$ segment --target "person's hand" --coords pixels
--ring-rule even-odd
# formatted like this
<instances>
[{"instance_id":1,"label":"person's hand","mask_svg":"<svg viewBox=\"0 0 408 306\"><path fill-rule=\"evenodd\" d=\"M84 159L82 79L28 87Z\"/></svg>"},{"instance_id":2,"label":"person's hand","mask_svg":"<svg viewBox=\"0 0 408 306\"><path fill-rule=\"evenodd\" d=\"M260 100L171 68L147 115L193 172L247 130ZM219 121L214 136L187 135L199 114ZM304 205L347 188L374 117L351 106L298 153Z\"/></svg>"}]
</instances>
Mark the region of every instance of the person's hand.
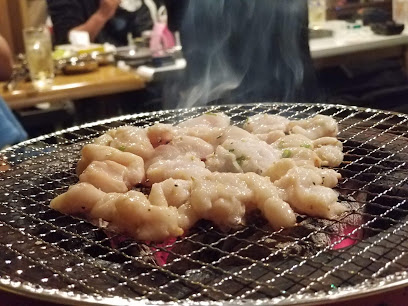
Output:
<instances>
[{"instance_id":1,"label":"person's hand","mask_svg":"<svg viewBox=\"0 0 408 306\"><path fill-rule=\"evenodd\" d=\"M10 169L11 168L4 157L1 154L0 157L0 172L4 172Z\"/></svg>"},{"instance_id":2,"label":"person's hand","mask_svg":"<svg viewBox=\"0 0 408 306\"><path fill-rule=\"evenodd\" d=\"M114 15L117 9L120 4L121 0L100 0L100 3L98 11L99 15L103 17L103 18L107 20L111 19Z\"/></svg>"}]
</instances>

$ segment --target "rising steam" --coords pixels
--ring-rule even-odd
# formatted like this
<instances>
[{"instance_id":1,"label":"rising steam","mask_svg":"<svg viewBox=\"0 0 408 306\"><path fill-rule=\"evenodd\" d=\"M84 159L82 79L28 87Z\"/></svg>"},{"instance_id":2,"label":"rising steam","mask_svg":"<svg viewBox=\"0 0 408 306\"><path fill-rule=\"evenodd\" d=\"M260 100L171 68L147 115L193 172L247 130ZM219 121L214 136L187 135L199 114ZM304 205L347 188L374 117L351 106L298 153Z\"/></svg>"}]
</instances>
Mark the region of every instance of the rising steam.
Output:
<instances>
[{"instance_id":1,"label":"rising steam","mask_svg":"<svg viewBox=\"0 0 408 306\"><path fill-rule=\"evenodd\" d=\"M190 0L182 23L181 34L184 52L188 65L185 80L173 89L178 95L178 107L187 107L203 105L219 100L235 103L259 101L302 101L314 95L314 75L308 45L307 0Z\"/></svg>"}]
</instances>

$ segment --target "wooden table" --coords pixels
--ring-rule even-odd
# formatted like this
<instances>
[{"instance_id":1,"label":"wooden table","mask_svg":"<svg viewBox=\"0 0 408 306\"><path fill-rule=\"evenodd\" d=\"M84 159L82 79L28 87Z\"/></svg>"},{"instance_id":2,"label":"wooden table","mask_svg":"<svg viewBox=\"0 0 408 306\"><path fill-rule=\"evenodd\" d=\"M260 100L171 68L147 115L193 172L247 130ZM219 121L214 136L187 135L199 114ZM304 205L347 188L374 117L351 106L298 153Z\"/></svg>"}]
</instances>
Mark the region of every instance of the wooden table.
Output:
<instances>
[{"instance_id":1,"label":"wooden table","mask_svg":"<svg viewBox=\"0 0 408 306\"><path fill-rule=\"evenodd\" d=\"M0 83L0 94L12 109L19 109L33 106L39 103L46 102L54 102L66 99L77 99L93 97L124 92L142 89L146 87L146 81L135 73L121 70L113 66L108 66L104 67L100 67L97 71L85 74L71 75L67 76L63 75L56 76L52 88L40 92L35 89L31 83L22 83L17 86L17 89L12 92L4 91L4 83Z\"/></svg>"}]
</instances>

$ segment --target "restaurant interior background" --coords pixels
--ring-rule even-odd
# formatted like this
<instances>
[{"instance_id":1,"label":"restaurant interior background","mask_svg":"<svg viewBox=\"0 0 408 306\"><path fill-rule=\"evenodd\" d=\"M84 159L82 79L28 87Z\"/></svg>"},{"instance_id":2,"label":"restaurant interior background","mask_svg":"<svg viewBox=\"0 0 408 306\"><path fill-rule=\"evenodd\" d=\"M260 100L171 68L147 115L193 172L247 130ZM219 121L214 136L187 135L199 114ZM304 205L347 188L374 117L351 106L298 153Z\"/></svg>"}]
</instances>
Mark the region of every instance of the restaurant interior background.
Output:
<instances>
[{"instance_id":1,"label":"restaurant interior background","mask_svg":"<svg viewBox=\"0 0 408 306\"><path fill-rule=\"evenodd\" d=\"M229 14L241 0L162 0L169 6L167 12L146 0L156 28L139 36L128 35L126 46L107 44L88 44L81 32L77 32L70 45L56 43L55 29L48 13L46 0L0 0L0 36L5 38L13 54L15 67L11 79L0 83L0 150L3 149L2 140L6 109L11 110L26 132L18 141L91 122L128 114L212 104L259 102L298 102L340 104L364 107L361 112L351 108L339 110L348 132L342 136L351 157L343 162L347 179L341 189L356 197L356 202L376 204L375 199L396 209L378 213L364 225L375 234L379 230L370 222L377 219L375 226L405 220L407 208L406 116L375 112L367 108L408 113L408 0L308 0L251 0L247 3L261 3L248 18L253 27L248 27L239 11ZM47 196L66 187L73 175L64 168L74 159L71 151L91 139L88 133L103 132L110 124L104 122L95 126L69 130L60 137L56 134L33 141L39 150L23 145L16 150L10 148L9 153L29 158L6 174L1 191L3 197L0 228L10 243L1 240L0 248L12 250L22 248L15 260L7 260L0 266L10 270L17 266L16 276L30 277L31 272L50 264L53 274L50 280L77 274L79 284L88 290L89 278L97 286L108 278L116 282L116 276L127 277L119 286L145 281L150 286L161 289L178 283L177 278L160 286L161 274L147 274L145 279L130 274L134 271L125 264L123 276L114 253L99 252L99 237L86 236L86 256L96 253L99 262L92 260L75 264L74 268L64 266L71 255L81 262L82 235L88 228L84 221L63 226L64 235L78 229L72 238L60 239L60 230L48 225L68 220L55 218L48 208ZM362 272L377 276L395 264L407 270L402 259L406 260L406 229L400 232L391 227L395 240L389 239L389 232L382 232L371 248L362 239L363 251L358 244L355 248L369 264L363 269L348 255L348 249L340 256L327 257L328 265L315 262L325 277L331 273L326 271L334 262L333 277L342 274L341 285L359 281ZM205 252L193 251L200 255L192 267L203 260L205 270L220 242L225 241L223 248L245 239L239 246L247 256L246 236L233 235L231 241L217 232L210 237L211 244L204 246L188 236L188 242ZM406 305L407 286L396 291L365 297L349 303L340 301L332 305ZM51 63L53 71L43 79L35 80L35 70L28 71L30 65L26 47L49 40L53 42L52 51L37 67L40 75L45 73L47 65ZM115 274L91 273L85 281L79 279L88 272L82 266L105 264L112 258ZM152 248L157 253L174 255L175 272L184 262L185 254L161 244ZM26 299L17 304L16 297L0 290L0 305L54 305ZM30 269L20 270L20 264L32 259L24 254L37 247L42 250L36 254L42 259ZM361 230L334 234L349 243L359 241ZM62 250L65 244L70 254L49 259L50 249ZM29 244L22 244L8 229L29 237ZM241 253L234 251L230 255L222 248L222 261ZM192 273L182 280L196 284L194 268ZM38 226L39 240L33 240L30 230ZM0 172L10 168L0 155ZM56 239L51 249L39 239ZM231 4L222 12L212 11L225 2ZM275 3L273 14L264 9L268 2ZM292 6L286 12L289 16L282 16L282 5ZM284 284L291 275L281 274L284 278L275 278ZM54 273L54 265L61 267L65 274ZM145 122L152 123L160 115L154 114ZM300 283L296 274L294 285L291 290L296 290ZM229 113L241 118L238 107ZM319 234L328 233L326 224L321 231L311 230ZM206 282L215 274L202 273ZM307 273L304 280L314 280L315 275ZM342 108L322 106L331 112ZM228 270L225 279L235 281ZM385 259L389 260L383 268L377 268ZM195 111L187 111L188 116L196 116ZM20 224L30 224L26 232ZM293 74L289 78L280 68ZM405 210L401 220L395 216ZM98 240L98 245L89 243L91 239ZM54 151L54 142L62 145ZM335 283L330 283L330 290L336 289ZM363 217L375 212L366 210ZM189 2L191 7L178 7ZM40 281L48 285L48 277ZM203 292L210 288L205 282ZM163 122L171 117L167 112ZM125 118L119 124L131 122ZM253 258L264 256L262 251ZM118 239L116 249L123 243ZM26 30L39 27L44 30ZM335 246L342 240L334 240ZM345 297L351 294L346 289ZM302 144L305 149L311 146Z\"/></svg>"},{"instance_id":2,"label":"restaurant interior background","mask_svg":"<svg viewBox=\"0 0 408 306\"><path fill-rule=\"evenodd\" d=\"M154 54L149 53L151 33L145 32L142 37L128 37L129 47L114 49L101 45L71 48L54 45L53 57L56 67L56 76L50 88L37 90L30 81L26 70L22 69L24 46L23 29L45 25L53 34L53 24L48 14L46 0L0 0L0 33L7 41L15 57L16 70L9 82L0 83L0 94L21 122L29 137L33 137L71 126L119 115L202 104L198 99L183 105L175 97L180 97L180 84L184 83L189 66L197 65L183 51L178 34L174 33L174 42L168 50ZM312 73L317 76L318 94L311 95L299 102L336 103L397 111L408 112L406 100L408 96L407 61L408 34L401 33L401 26L408 18L408 0L309 0L309 37L310 55L313 61ZM219 95L204 95L205 102L230 103L256 102L247 97L239 99L232 95L223 98ZM72 50L80 52L79 62L66 61L67 56L74 56L78 61L78 52L71 54ZM194 73L189 76L189 82L202 84ZM256 46L256 41L244 38ZM213 88L201 87L211 92Z\"/></svg>"}]
</instances>

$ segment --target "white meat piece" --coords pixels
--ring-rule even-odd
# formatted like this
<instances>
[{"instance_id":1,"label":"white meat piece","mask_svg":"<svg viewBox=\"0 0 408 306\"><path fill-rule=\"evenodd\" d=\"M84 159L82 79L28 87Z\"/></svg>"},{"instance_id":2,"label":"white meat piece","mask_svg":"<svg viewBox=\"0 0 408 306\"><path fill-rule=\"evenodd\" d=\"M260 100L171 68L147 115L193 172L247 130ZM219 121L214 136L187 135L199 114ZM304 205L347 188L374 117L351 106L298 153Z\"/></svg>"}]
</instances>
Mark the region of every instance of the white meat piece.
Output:
<instances>
[{"instance_id":1,"label":"white meat piece","mask_svg":"<svg viewBox=\"0 0 408 306\"><path fill-rule=\"evenodd\" d=\"M207 157L207 160L206 164L209 169L213 171L224 172L230 172L234 169L241 173L254 172L261 175L273 162L279 159L281 155L281 151L270 145L258 139L248 138L247 139L233 140L228 139L221 145L224 150L221 149L217 149L214 155ZM232 167L230 166L232 159Z\"/></svg>"},{"instance_id":2,"label":"white meat piece","mask_svg":"<svg viewBox=\"0 0 408 306\"><path fill-rule=\"evenodd\" d=\"M298 166L306 166L321 167L322 165L322 160L321 160L316 152L310 149L302 148L296 148L286 149L290 151L290 158L294 160ZM288 151L284 151L282 156L285 156L288 152Z\"/></svg>"},{"instance_id":3,"label":"white meat piece","mask_svg":"<svg viewBox=\"0 0 408 306\"><path fill-rule=\"evenodd\" d=\"M314 150L319 157L322 161L322 165L324 166L333 167L338 167L343 162L344 156L344 155L341 149L335 146L323 146Z\"/></svg>"},{"instance_id":4,"label":"white meat piece","mask_svg":"<svg viewBox=\"0 0 408 306\"><path fill-rule=\"evenodd\" d=\"M314 145L315 149L314 150L319 157L323 162L324 166L334 167L338 167L342 163L344 159L343 146L341 142L337 139L333 137L324 137L318 139L314 141Z\"/></svg>"},{"instance_id":5,"label":"white meat piece","mask_svg":"<svg viewBox=\"0 0 408 306\"><path fill-rule=\"evenodd\" d=\"M304 148L302 147L294 147L296 148L291 148L282 150L282 158L290 159L294 161L295 161L298 166L309 166L320 167L322 164L322 162L318 155L313 150Z\"/></svg>"},{"instance_id":6,"label":"white meat piece","mask_svg":"<svg viewBox=\"0 0 408 306\"><path fill-rule=\"evenodd\" d=\"M273 131L279 131L286 132L288 128L288 125L290 121L286 118L281 116L276 115L264 114L259 114L248 118L243 127L244 129L253 134L268 134Z\"/></svg>"},{"instance_id":7,"label":"white meat piece","mask_svg":"<svg viewBox=\"0 0 408 306\"><path fill-rule=\"evenodd\" d=\"M111 135L107 134L104 134L99 137L95 139L93 143L96 145L107 146L109 146L113 139Z\"/></svg>"},{"instance_id":8,"label":"white meat piece","mask_svg":"<svg viewBox=\"0 0 408 306\"><path fill-rule=\"evenodd\" d=\"M109 227L122 233L125 233L138 240L151 241L162 241L169 237L176 237L182 235L183 231L178 225L178 215L177 208L173 207L152 206L145 195L139 192L134 191L130 191L126 193L105 193L90 184L85 183L81 183L71 187L67 192L54 199L51 203L51 207L65 214L85 214L92 220L102 219L110 223Z\"/></svg>"},{"instance_id":9,"label":"white meat piece","mask_svg":"<svg viewBox=\"0 0 408 306\"><path fill-rule=\"evenodd\" d=\"M182 205L178 208L178 221L179 227L185 230L192 228L195 224L196 222L200 220L199 216L192 206L190 201L188 201Z\"/></svg>"},{"instance_id":10,"label":"white meat piece","mask_svg":"<svg viewBox=\"0 0 408 306\"><path fill-rule=\"evenodd\" d=\"M272 184L268 178L257 175L253 173L243 174L234 174L210 173L212 174L189 181L169 179L161 183L153 184L149 199L154 206L173 206L178 208L179 216L179 226L184 229L190 228L200 219L210 220L222 228L229 228L238 226L244 223L244 217L246 212L259 209L275 229L293 226L296 220L293 211L289 205L281 199L281 191Z\"/></svg>"},{"instance_id":11,"label":"white meat piece","mask_svg":"<svg viewBox=\"0 0 408 306\"><path fill-rule=\"evenodd\" d=\"M282 149L282 158L289 158L294 160L298 166L309 165L319 167L323 164L317 153L313 152L313 141L302 135L293 134L291 135L287 135L281 138L277 142L273 143L279 148Z\"/></svg>"},{"instance_id":12,"label":"white meat piece","mask_svg":"<svg viewBox=\"0 0 408 306\"><path fill-rule=\"evenodd\" d=\"M336 137L338 133L338 126L336 120L328 116L322 115L317 115L309 119L296 121L291 121L288 126L290 134L300 134L305 136L310 139L314 140L323 137Z\"/></svg>"},{"instance_id":13,"label":"white meat piece","mask_svg":"<svg viewBox=\"0 0 408 306\"><path fill-rule=\"evenodd\" d=\"M219 173L213 173L210 175L193 180L191 199L191 203L192 207L200 218L210 220L219 226L228 228L237 226L243 223L243 219L246 211L250 211L258 208L268 220L273 228L289 227L294 225L296 221L295 215L289 205L280 199L280 191L272 184L268 178L262 177L253 173L245 174Z\"/></svg>"},{"instance_id":14,"label":"white meat piece","mask_svg":"<svg viewBox=\"0 0 408 306\"><path fill-rule=\"evenodd\" d=\"M265 176L268 176L273 183L286 175L288 171L299 166L295 160L287 158L288 159L282 159L272 164L270 168L265 172ZM321 181L323 186L331 188L335 187L338 183L339 179L341 179L341 174L331 169L323 169L315 167L308 165L302 167L307 168L312 170L321 177Z\"/></svg>"},{"instance_id":15,"label":"white meat piece","mask_svg":"<svg viewBox=\"0 0 408 306\"><path fill-rule=\"evenodd\" d=\"M119 195L119 198L115 201L115 205L117 213L113 221L113 225L116 225L119 229L119 231L127 233L135 239L137 240L150 241L163 241L170 237L176 237L180 236L184 233L183 229L178 226L178 212L176 207L163 207L151 205L144 194L136 191L129 191L127 194Z\"/></svg>"},{"instance_id":16,"label":"white meat piece","mask_svg":"<svg viewBox=\"0 0 408 306\"><path fill-rule=\"evenodd\" d=\"M281 138L276 142L275 143L280 149L291 148L296 148L300 147L309 149L313 149L314 148L314 144L312 140L303 135L297 134L293 134L291 135L287 135Z\"/></svg>"},{"instance_id":17,"label":"white meat piece","mask_svg":"<svg viewBox=\"0 0 408 306\"><path fill-rule=\"evenodd\" d=\"M319 174L322 180L322 185L329 188L334 188L338 183L339 179L341 179L341 174L332 169L329 169L313 168L314 171Z\"/></svg>"},{"instance_id":18,"label":"white meat piece","mask_svg":"<svg viewBox=\"0 0 408 306\"><path fill-rule=\"evenodd\" d=\"M198 158L194 155L190 154L186 154L184 155L180 155L173 159L159 159L150 165L149 166L146 171L146 176L148 180L149 184L158 183L170 178L190 180L193 176L195 178L209 174L211 172L205 168L205 163Z\"/></svg>"},{"instance_id":19,"label":"white meat piece","mask_svg":"<svg viewBox=\"0 0 408 306\"><path fill-rule=\"evenodd\" d=\"M238 226L244 224L244 218L246 210L245 203L249 203L252 196L252 191L248 188L247 184L236 175L230 174L218 174L214 173L200 179L194 179L192 187L191 202L192 207L200 218L211 221L223 228L229 228Z\"/></svg>"},{"instance_id":20,"label":"white meat piece","mask_svg":"<svg viewBox=\"0 0 408 306\"><path fill-rule=\"evenodd\" d=\"M92 185L88 183L80 183L69 187L68 191L60 195L52 200L50 206L54 209L62 213L71 215L74 214L84 214L89 215L97 201L103 197L105 193Z\"/></svg>"},{"instance_id":21,"label":"white meat piece","mask_svg":"<svg viewBox=\"0 0 408 306\"><path fill-rule=\"evenodd\" d=\"M213 172L217 172L238 173L242 173L243 171L240 165L237 161L235 154L221 146L217 146L215 153L207 157L205 164L208 169Z\"/></svg>"},{"instance_id":22,"label":"white meat piece","mask_svg":"<svg viewBox=\"0 0 408 306\"><path fill-rule=\"evenodd\" d=\"M336 146L342 149L343 147L342 143L335 137L322 137L313 141L313 145L315 149L316 148L323 146L328 145Z\"/></svg>"},{"instance_id":23,"label":"white meat piece","mask_svg":"<svg viewBox=\"0 0 408 306\"><path fill-rule=\"evenodd\" d=\"M294 160L289 158L284 158L273 163L267 170L264 174L266 176L270 178L271 182L274 182L286 175L289 170L296 167L297 166Z\"/></svg>"},{"instance_id":24,"label":"white meat piece","mask_svg":"<svg viewBox=\"0 0 408 306\"><path fill-rule=\"evenodd\" d=\"M150 141L154 148L158 147L158 146L167 144L178 134L178 130L173 125L167 124L157 123L147 129L147 135Z\"/></svg>"},{"instance_id":25,"label":"white meat piece","mask_svg":"<svg viewBox=\"0 0 408 306\"><path fill-rule=\"evenodd\" d=\"M138 156L131 153L121 151L117 149L111 147L100 145L93 144L89 144L84 146L81 152L81 158L77 165L77 174L79 175L88 167L91 162L96 161L112 161L124 166L127 168L127 173L126 177L131 187L132 186L142 183L145 179L144 162L142 158Z\"/></svg>"},{"instance_id":26,"label":"white meat piece","mask_svg":"<svg viewBox=\"0 0 408 306\"><path fill-rule=\"evenodd\" d=\"M149 169L150 165L162 160L169 160L178 158L179 156L183 156L187 154L194 156L201 160L206 158L206 157L214 152L213 146L209 144L203 140L199 138L190 136L177 136L171 141L167 144L158 146L155 150L153 155L151 159L146 162L145 167Z\"/></svg>"},{"instance_id":27,"label":"white meat piece","mask_svg":"<svg viewBox=\"0 0 408 306\"><path fill-rule=\"evenodd\" d=\"M221 113L208 113L183 122L176 126L158 123L148 128L147 134L153 146L156 147L160 145L168 143L177 137L186 136L192 136L201 139L214 146L218 145L218 141L219 137L230 124L230 118Z\"/></svg>"},{"instance_id":28,"label":"white meat piece","mask_svg":"<svg viewBox=\"0 0 408 306\"><path fill-rule=\"evenodd\" d=\"M272 131L266 134L256 134L256 135L258 138L259 139L266 142L266 143L271 144L275 142L280 139L286 135L283 131L278 131L278 130L276 131Z\"/></svg>"},{"instance_id":29,"label":"white meat piece","mask_svg":"<svg viewBox=\"0 0 408 306\"><path fill-rule=\"evenodd\" d=\"M319 217L329 219L334 219L347 210L345 206L337 202L338 196L337 192L323 185L324 183L320 173L319 173L312 168L300 167L295 167L288 170L287 173L278 180L274 182L274 185L285 190L285 195L283 199L289 203L294 210L302 214L306 214L310 216Z\"/></svg>"},{"instance_id":30,"label":"white meat piece","mask_svg":"<svg viewBox=\"0 0 408 306\"><path fill-rule=\"evenodd\" d=\"M226 128L230 126L230 118L222 113L207 113L198 117L184 121L176 126L178 130L178 135L185 135L197 137L202 139L215 147L219 144L219 139L221 135L222 135Z\"/></svg>"},{"instance_id":31,"label":"white meat piece","mask_svg":"<svg viewBox=\"0 0 408 306\"><path fill-rule=\"evenodd\" d=\"M195 118L189 119L177 125L178 127L183 128L192 128L194 129L198 127L217 128L225 128L229 126L230 124L230 118L226 115L222 113L215 113L209 112Z\"/></svg>"},{"instance_id":32,"label":"white meat piece","mask_svg":"<svg viewBox=\"0 0 408 306\"><path fill-rule=\"evenodd\" d=\"M204 159L208 155L213 153L213 146L199 138L190 136L177 136L169 144L160 146L155 149L154 157L146 163L146 176L149 181L149 184L161 182L169 178L182 179L190 179L193 177L205 175L211 172L205 168L205 163L200 160Z\"/></svg>"},{"instance_id":33,"label":"white meat piece","mask_svg":"<svg viewBox=\"0 0 408 306\"><path fill-rule=\"evenodd\" d=\"M145 162L145 169L147 169L153 164L162 160L170 160L178 158L181 154L180 150L177 148L171 145L161 145L156 148L152 158L146 161Z\"/></svg>"},{"instance_id":34,"label":"white meat piece","mask_svg":"<svg viewBox=\"0 0 408 306\"><path fill-rule=\"evenodd\" d=\"M225 142L227 140L241 140L250 138L254 139L258 139L256 136L243 129L236 126L231 126L227 128L226 128L223 133L219 136L218 137L218 143L221 144Z\"/></svg>"},{"instance_id":35,"label":"white meat piece","mask_svg":"<svg viewBox=\"0 0 408 306\"><path fill-rule=\"evenodd\" d=\"M201 159L205 159L206 157L214 152L213 146L208 143L200 138L196 137L188 136L180 136L174 138L169 145L173 146L178 149L181 155L187 154L188 153L193 155Z\"/></svg>"},{"instance_id":36,"label":"white meat piece","mask_svg":"<svg viewBox=\"0 0 408 306\"><path fill-rule=\"evenodd\" d=\"M219 146L219 140L225 129L223 128L210 128L203 126L199 127L195 128L197 129L191 128L185 128L179 129L179 135L185 135L200 138L205 141L209 144L213 146L213 150L215 149L218 144Z\"/></svg>"},{"instance_id":37,"label":"white meat piece","mask_svg":"<svg viewBox=\"0 0 408 306\"><path fill-rule=\"evenodd\" d=\"M96 187L105 192L114 192L123 193L128 191L132 186L128 179L128 172L126 167L115 162L107 160L109 161L95 161L90 164L82 173L79 177L80 182L84 182L89 183Z\"/></svg>"},{"instance_id":38,"label":"white meat piece","mask_svg":"<svg viewBox=\"0 0 408 306\"><path fill-rule=\"evenodd\" d=\"M183 181L171 179L159 184L154 184L149 200L144 194L134 191L130 191L126 193L105 193L92 185L87 183L80 183L71 187L67 192L54 199L51 203L51 207L63 213L76 215L85 214L90 220L97 220L101 219L109 223L109 228L129 235L138 240L161 241L169 237L176 237L182 235L184 231L194 225L197 220L201 218L212 221L218 226L229 228L243 224L246 211L258 209L262 212L275 229L295 225L295 216L289 205L280 199L281 192L266 178L253 173L239 175L215 173L190 181Z\"/></svg>"},{"instance_id":39,"label":"white meat piece","mask_svg":"<svg viewBox=\"0 0 408 306\"><path fill-rule=\"evenodd\" d=\"M242 129L235 127L230 127L221 138L225 141L221 144L222 150L219 146L216 150L215 154L208 156L206 162L207 167L212 171L225 172L242 172L240 173L254 172L261 175L273 162L281 158L282 152L275 147L268 144Z\"/></svg>"},{"instance_id":40,"label":"white meat piece","mask_svg":"<svg viewBox=\"0 0 408 306\"><path fill-rule=\"evenodd\" d=\"M158 206L173 206L178 208L187 202L190 198L192 181L188 180L182 180L170 178L160 183L153 184L151 191L149 195L149 200L153 205Z\"/></svg>"},{"instance_id":41,"label":"white meat piece","mask_svg":"<svg viewBox=\"0 0 408 306\"><path fill-rule=\"evenodd\" d=\"M241 178L244 179L250 189L252 190L256 206L274 229L286 228L294 226L296 222L296 217L292 209L288 203L282 200L282 192L272 184L269 178L260 176L253 173L249 173L241 176Z\"/></svg>"},{"instance_id":42,"label":"white meat piece","mask_svg":"<svg viewBox=\"0 0 408 306\"><path fill-rule=\"evenodd\" d=\"M109 146L113 147L125 152L129 152L139 156L145 160L151 158L154 152L154 149L147 135L147 129L131 126L125 126L112 130L108 131L107 134L111 136L112 140L109 144Z\"/></svg>"},{"instance_id":43,"label":"white meat piece","mask_svg":"<svg viewBox=\"0 0 408 306\"><path fill-rule=\"evenodd\" d=\"M196 212L193 208L190 202L192 182L193 181L168 179L168 180L153 185L149 196L149 200L153 205L158 206L173 206L178 208L178 223L181 228L185 230L190 228L200 219Z\"/></svg>"}]
</instances>

